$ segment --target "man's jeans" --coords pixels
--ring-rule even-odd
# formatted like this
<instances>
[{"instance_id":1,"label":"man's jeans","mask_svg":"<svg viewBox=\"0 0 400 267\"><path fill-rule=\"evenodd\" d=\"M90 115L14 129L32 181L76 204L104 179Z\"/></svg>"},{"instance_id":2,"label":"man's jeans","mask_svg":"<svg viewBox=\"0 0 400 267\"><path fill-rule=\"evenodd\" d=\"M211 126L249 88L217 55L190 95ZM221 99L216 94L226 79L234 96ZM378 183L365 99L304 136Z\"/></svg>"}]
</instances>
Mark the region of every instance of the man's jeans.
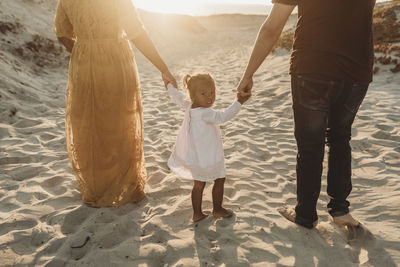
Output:
<instances>
[{"instance_id":1,"label":"man's jeans","mask_svg":"<svg viewBox=\"0 0 400 267\"><path fill-rule=\"evenodd\" d=\"M328 174L327 179L328 185L327 192L330 198L328 209L331 216L340 216L348 213L350 203L346 200L352 189L351 176L351 149L350 144L352 123L368 89L368 85L354 85L350 83L330 79L314 75L292 75L292 92L295 128L295 136L298 148L297 161L297 191L296 222L308 226L317 220L316 204L320 193L325 143L325 138L329 147Z\"/></svg>"}]
</instances>

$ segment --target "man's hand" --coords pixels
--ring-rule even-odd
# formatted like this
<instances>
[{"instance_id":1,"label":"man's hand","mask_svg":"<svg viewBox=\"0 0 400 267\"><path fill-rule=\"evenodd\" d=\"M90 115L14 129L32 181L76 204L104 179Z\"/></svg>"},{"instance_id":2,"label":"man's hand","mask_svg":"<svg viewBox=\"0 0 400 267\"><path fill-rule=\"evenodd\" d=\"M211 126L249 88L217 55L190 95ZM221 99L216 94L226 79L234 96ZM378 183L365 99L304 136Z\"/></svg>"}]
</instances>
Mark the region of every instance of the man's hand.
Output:
<instances>
[{"instance_id":1,"label":"man's hand","mask_svg":"<svg viewBox=\"0 0 400 267\"><path fill-rule=\"evenodd\" d=\"M249 98L251 95L252 88L253 86L253 82L252 77L246 77L244 76L241 80L237 88L238 94L239 94L244 97L248 96Z\"/></svg>"},{"instance_id":2,"label":"man's hand","mask_svg":"<svg viewBox=\"0 0 400 267\"><path fill-rule=\"evenodd\" d=\"M167 86L169 82L170 83L176 88L178 88L177 83L175 79L171 73L169 72L165 72L167 73L162 73L162 77L164 84L164 85L167 90Z\"/></svg>"},{"instance_id":3,"label":"man's hand","mask_svg":"<svg viewBox=\"0 0 400 267\"><path fill-rule=\"evenodd\" d=\"M295 7L295 5L282 4L278 3L273 5L273 7L270 13L260 29L248 63L246 69L237 89L239 93L243 96L244 93L251 92L253 84L252 77L267 56L271 51L275 43L277 42L287 20Z\"/></svg>"},{"instance_id":4,"label":"man's hand","mask_svg":"<svg viewBox=\"0 0 400 267\"><path fill-rule=\"evenodd\" d=\"M237 95L237 99L239 103L243 105L245 101L246 102L251 96L251 92L243 93L239 93L238 91Z\"/></svg>"}]
</instances>

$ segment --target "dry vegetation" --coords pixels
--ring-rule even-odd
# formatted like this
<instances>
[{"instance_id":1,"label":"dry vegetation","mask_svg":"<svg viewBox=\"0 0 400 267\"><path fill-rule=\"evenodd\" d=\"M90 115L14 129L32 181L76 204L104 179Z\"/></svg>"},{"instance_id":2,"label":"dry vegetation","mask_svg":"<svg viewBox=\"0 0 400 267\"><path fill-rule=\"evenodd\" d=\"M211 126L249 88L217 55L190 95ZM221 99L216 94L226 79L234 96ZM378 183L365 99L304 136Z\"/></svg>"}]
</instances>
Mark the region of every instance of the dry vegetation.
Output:
<instances>
[{"instance_id":1,"label":"dry vegetation","mask_svg":"<svg viewBox=\"0 0 400 267\"><path fill-rule=\"evenodd\" d=\"M380 7L375 10L373 19L374 43L374 48L375 52L380 54L379 56L375 56L375 62L378 62L384 65L393 65L392 72L395 73L400 71L400 45L398 44L400 41L400 18L397 16L400 16L400 1L391 1L391 2ZM378 71L380 67L375 67L374 72Z\"/></svg>"},{"instance_id":2,"label":"dry vegetation","mask_svg":"<svg viewBox=\"0 0 400 267\"><path fill-rule=\"evenodd\" d=\"M27 41L18 42L14 40L23 40L18 36L24 32L24 26L17 21L11 22L6 22L0 21L0 32L2 36L0 40L1 45L4 49L9 51L20 59L26 62L33 62L32 68L35 73L39 73L43 71L42 67L46 66L51 68L64 65L69 61L65 59L66 55L62 56L64 54L62 46L57 42L51 39L35 34L31 35L31 40ZM5 38L5 35L11 35L11 38Z\"/></svg>"},{"instance_id":3,"label":"dry vegetation","mask_svg":"<svg viewBox=\"0 0 400 267\"><path fill-rule=\"evenodd\" d=\"M10 33L17 34L21 32L23 27L23 25L18 22L13 22L15 23L10 22L6 22L0 21L0 31L2 34L6 34Z\"/></svg>"}]
</instances>

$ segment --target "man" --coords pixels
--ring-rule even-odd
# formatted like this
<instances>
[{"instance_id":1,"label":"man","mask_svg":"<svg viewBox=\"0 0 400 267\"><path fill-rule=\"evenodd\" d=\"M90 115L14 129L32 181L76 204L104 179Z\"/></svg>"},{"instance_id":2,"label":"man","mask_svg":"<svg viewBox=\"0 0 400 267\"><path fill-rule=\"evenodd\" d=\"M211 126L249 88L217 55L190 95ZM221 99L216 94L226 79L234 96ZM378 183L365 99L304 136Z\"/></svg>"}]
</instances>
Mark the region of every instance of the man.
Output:
<instances>
[{"instance_id":1,"label":"man","mask_svg":"<svg viewBox=\"0 0 400 267\"><path fill-rule=\"evenodd\" d=\"M350 226L358 226L358 222L349 214L349 204L347 198L351 191L351 148L349 143L351 136L351 126L359 107L365 96L369 84L372 80L373 54L372 25L372 17L375 0L273 0L274 5L269 16L261 27L247 67L238 87L238 93L251 92L253 83L252 76L270 52L280 35L286 22L296 5L298 6L298 20L295 33L290 68L296 142L298 147L297 162L297 204L295 208L283 208L279 210L282 215L291 221L308 228L313 228L317 222L316 204L320 193L323 157L326 137L329 148L328 173L328 194L330 198L328 210L335 224Z\"/></svg>"}]
</instances>

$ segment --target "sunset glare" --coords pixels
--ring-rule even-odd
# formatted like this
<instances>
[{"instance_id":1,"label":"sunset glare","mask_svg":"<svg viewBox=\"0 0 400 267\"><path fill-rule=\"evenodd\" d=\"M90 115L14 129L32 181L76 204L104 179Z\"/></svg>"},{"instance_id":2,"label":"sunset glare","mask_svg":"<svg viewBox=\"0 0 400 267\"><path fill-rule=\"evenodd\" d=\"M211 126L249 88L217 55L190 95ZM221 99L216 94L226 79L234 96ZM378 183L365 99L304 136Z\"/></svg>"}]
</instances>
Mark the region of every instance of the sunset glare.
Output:
<instances>
[{"instance_id":1,"label":"sunset glare","mask_svg":"<svg viewBox=\"0 0 400 267\"><path fill-rule=\"evenodd\" d=\"M187 14L193 14L197 8L198 8L202 5L200 1L175 0L134 0L133 2L136 7L139 8L154 12L168 13Z\"/></svg>"},{"instance_id":2,"label":"sunset glare","mask_svg":"<svg viewBox=\"0 0 400 267\"><path fill-rule=\"evenodd\" d=\"M143 9L154 12L168 13L185 14L193 15L196 14L201 13L201 10L205 10L212 6L219 5L253 5L257 4L262 5L267 5L271 4L271 0L131 0L137 8Z\"/></svg>"}]
</instances>

